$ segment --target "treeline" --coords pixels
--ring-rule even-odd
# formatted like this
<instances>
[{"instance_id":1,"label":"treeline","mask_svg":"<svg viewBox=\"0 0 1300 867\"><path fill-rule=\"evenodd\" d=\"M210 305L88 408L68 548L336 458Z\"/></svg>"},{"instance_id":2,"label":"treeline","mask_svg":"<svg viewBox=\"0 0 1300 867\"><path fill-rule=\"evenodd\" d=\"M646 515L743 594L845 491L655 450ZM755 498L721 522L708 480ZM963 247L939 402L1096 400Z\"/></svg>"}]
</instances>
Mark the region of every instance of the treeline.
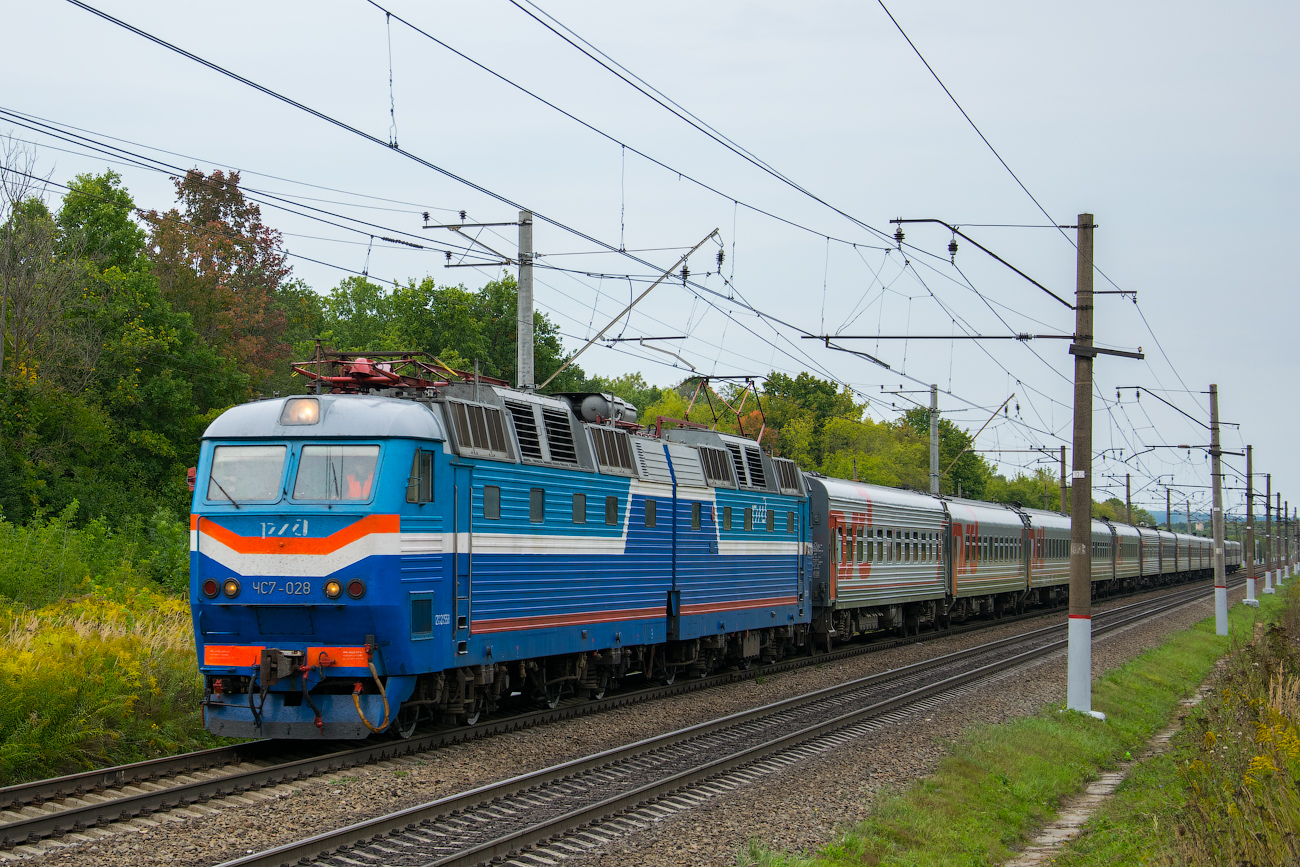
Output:
<instances>
[{"instance_id":1,"label":"treeline","mask_svg":"<svg viewBox=\"0 0 1300 867\"><path fill-rule=\"evenodd\" d=\"M311 359L318 341L336 351L410 350L428 352L449 366L514 381L516 284L508 277L477 289L437 285L431 276L383 286L364 277L350 277L322 294L293 276L279 231L265 224L258 206L243 195L238 173L192 171L174 180L177 200L169 210L141 209L113 171L75 177L55 210L38 193L33 153L0 141L0 336L0 508L3 518L18 525L63 514L145 534L189 511L184 469L196 463L199 437L209 422L226 408L256 396L307 391L308 382L290 372L290 361ZM593 390L615 393L637 406L647 425L664 415L758 438L773 451L812 471L886 485L929 489L928 411L914 408L895 421L875 422L848 390L808 374L771 373L756 390L740 385L711 387L689 378L668 389L650 385L639 373L607 379L570 364L547 391ZM1058 487L1051 470L1006 479L973 451L969 433L941 418L940 458L944 493L1058 509ZM567 359L556 325L540 312L534 321L538 381L549 377ZM1094 514L1123 520L1122 502L1095 503Z\"/></svg>"}]
</instances>

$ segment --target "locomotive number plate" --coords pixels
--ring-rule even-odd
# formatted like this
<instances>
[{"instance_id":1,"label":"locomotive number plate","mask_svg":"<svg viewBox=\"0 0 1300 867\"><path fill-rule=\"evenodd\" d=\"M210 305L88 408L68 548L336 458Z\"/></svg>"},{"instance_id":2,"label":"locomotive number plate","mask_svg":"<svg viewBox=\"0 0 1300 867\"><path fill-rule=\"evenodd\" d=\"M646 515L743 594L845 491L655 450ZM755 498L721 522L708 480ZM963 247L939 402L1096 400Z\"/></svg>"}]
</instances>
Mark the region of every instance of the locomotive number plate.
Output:
<instances>
[{"instance_id":1,"label":"locomotive number plate","mask_svg":"<svg viewBox=\"0 0 1300 867\"><path fill-rule=\"evenodd\" d=\"M275 581L253 582L252 586L259 595L270 595L279 591L289 595L308 595L311 591L311 582L286 582L282 584Z\"/></svg>"}]
</instances>

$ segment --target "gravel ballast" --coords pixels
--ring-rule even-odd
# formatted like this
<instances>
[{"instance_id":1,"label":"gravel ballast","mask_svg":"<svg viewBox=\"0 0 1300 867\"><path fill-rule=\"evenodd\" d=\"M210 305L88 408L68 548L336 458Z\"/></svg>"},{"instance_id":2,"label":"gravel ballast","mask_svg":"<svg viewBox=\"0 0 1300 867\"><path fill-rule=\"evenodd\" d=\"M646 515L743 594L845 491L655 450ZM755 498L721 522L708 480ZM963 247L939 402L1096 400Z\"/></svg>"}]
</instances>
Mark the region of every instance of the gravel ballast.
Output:
<instances>
[{"instance_id":1,"label":"gravel ballast","mask_svg":"<svg viewBox=\"0 0 1300 867\"><path fill-rule=\"evenodd\" d=\"M588 867L636 864L646 867L702 867L706 865L735 865L753 838L778 851L810 852L832 840L837 828L866 818L878 793L903 788L934 771L950 743L974 723L1000 723L1039 712L1046 704L1064 701L1066 658L1062 650L1021 670L1020 676L999 682L996 689L981 690L974 702L971 696L910 717L902 723L861 738L848 746L795 767L787 774L767 778L764 786L744 789L710 801L708 808L668 818L642 833L622 838L604 848L564 862L567 867ZM1213 614L1213 600L1208 598L1143 623L1101 636L1094 642L1092 662L1094 678L1163 643L1171 635ZM1244 596L1244 589L1229 594L1233 604Z\"/></svg>"},{"instance_id":2,"label":"gravel ballast","mask_svg":"<svg viewBox=\"0 0 1300 867\"><path fill-rule=\"evenodd\" d=\"M70 865L214 864L335 828L711 719L1064 620L1064 611L1057 615L924 642L751 680L444 748L417 756L378 764L196 806L0 854ZM754 835L775 848L797 850L828 842L837 827L862 817L881 788L904 786L933 769L948 742L973 722L998 722L1034 712L1063 695L1065 672L1064 653L1058 653L973 700L969 695L856 740L847 747L794 766L790 771L763 778L760 785L709 799L701 808L681 813L600 849L566 860L566 865L731 865ZM1123 662L1213 612L1208 599L1100 638L1093 649L1094 676ZM1135 601L1129 598L1095 605L1096 612Z\"/></svg>"}]
</instances>

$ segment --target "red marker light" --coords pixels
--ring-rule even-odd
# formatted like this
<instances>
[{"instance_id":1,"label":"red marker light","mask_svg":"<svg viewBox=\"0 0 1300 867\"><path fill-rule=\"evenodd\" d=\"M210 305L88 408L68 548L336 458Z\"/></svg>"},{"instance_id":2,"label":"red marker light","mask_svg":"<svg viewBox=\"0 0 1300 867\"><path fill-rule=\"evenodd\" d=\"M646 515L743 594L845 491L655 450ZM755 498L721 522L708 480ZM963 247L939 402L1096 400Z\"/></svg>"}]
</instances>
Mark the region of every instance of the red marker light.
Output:
<instances>
[{"instance_id":1,"label":"red marker light","mask_svg":"<svg viewBox=\"0 0 1300 867\"><path fill-rule=\"evenodd\" d=\"M209 598L214 598L217 594L219 590L219 585L214 579L208 578L202 584L202 591L205 596Z\"/></svg>"}]
</instances>

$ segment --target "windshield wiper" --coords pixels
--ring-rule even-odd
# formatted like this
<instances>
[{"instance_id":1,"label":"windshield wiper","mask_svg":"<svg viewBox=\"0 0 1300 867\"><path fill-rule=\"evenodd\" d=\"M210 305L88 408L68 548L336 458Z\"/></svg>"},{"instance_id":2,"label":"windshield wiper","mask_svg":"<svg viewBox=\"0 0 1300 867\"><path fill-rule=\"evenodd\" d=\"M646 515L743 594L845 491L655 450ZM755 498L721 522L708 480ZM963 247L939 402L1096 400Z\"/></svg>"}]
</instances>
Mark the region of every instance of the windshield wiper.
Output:
<instances>
[{"instance_id":1,"label":"windshield wiper","mask_svg":"<svg viewBox=\"0 0 1300 867\"><path fill-rule=\"evenodd\" d=\"M240 504L229 494L217 479L213 476L211 480L230 501L234 505L236 509L240 509Z\"/></svg>"}]
</instances>

